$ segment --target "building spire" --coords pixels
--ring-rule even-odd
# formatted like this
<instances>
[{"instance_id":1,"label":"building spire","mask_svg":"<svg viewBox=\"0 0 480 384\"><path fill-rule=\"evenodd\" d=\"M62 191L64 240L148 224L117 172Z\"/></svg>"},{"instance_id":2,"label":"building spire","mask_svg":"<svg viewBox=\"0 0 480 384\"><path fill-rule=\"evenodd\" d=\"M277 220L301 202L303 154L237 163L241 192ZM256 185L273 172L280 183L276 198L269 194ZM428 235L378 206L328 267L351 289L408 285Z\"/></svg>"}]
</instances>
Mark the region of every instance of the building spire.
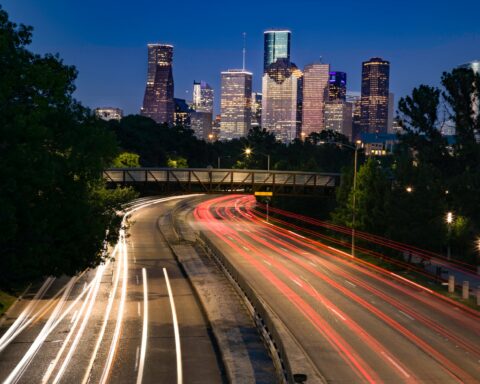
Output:
<instances>
[{"instance_id":1,"label":"building spire","mask_svg":"<svg viewBox=\"0 0 480 384\"><path fill-rule=\"evenodd\" d=\"M246 68L246 32L243 32L243 63L242 68L244 72Z\"/></svg>"}]
</instances>

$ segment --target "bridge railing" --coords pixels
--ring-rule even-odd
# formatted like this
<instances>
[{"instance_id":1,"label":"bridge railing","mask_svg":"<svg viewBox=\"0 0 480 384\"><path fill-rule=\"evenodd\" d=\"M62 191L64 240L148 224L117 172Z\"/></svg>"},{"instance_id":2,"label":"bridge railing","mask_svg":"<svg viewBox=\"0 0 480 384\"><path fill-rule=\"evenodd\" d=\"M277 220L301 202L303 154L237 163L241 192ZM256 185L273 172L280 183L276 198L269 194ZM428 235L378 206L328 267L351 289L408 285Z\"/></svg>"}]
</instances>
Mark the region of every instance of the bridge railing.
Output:
<instances>
[{"instance_id":1,"label":"bridge railing","mask_svg":"<svg viewBox=\"0 0 480 384\"><path fill-rule=\"evenodd\" d=\"M311 192L316 189L325 188L332 188L338 185L340 175L335 173L324 173L289 171L278 171L235 169L182 168L111 168L104 171L103 176L107 182L117 184L157 184L162 185L175 184L187 191L200 187L202 191L209 193L220 191L227 192L251 191L264 189L275 190L280 193L286 194Z\"/></svg>"}]
</instances>

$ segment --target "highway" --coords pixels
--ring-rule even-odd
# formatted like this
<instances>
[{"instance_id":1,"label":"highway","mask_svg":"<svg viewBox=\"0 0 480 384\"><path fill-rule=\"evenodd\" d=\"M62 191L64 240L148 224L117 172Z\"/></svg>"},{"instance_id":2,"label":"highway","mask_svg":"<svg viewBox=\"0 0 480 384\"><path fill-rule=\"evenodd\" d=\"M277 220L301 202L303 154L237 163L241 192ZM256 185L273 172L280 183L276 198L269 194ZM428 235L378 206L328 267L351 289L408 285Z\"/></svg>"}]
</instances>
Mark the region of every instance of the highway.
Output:
<instances>
[{"instance_id":1,"label":"highway","mask_svg":"<svg viewBox=\"0 0 480 384\"><path fill-rule=\"evenodd\" d=\"M291 231L274 226L255 216L251 209L255 205L253 196L220 196L199 204L192 214L192 221L198 230L203 232L229 260L255 290L273 309L301 346L306 356L315 366L327 382L336 383L419 383L480 383L480 316L472 311L465 310L444 300L431 291L390 272L353 260L350 255Z\"/></svg>"},{"instance_id":2,"label":"highway","mask_svg":"<svg viewBox=\"0 0 480 384\"><path fill-rule=\"evenodd\" d=\"M189 282L183 273L157 226L158 219L182 198L169 198L139 200L129 208L127 216L129 224L126 232L122 230L119 243L110 251L115 260L71 278L50 278L30 290L23 299L14 306L0 328L0 383L21 383L225 383L225 376L219 354L215 349L208 323Z\"/></svg>"}]
</instances>

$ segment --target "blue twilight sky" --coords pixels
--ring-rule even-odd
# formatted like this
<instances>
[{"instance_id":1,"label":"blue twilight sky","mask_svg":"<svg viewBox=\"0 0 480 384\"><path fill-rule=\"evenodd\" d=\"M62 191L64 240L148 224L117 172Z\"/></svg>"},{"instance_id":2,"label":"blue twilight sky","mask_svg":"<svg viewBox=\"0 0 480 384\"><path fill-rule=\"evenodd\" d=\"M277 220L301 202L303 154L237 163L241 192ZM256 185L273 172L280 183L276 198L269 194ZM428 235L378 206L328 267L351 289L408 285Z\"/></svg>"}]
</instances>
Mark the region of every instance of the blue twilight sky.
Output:
<instances>
[{"instance_id":1,"label":"blue twilight sky","mask_svg":"<svg viewBox=\"0 0 480 384\"><path fill-rule=\"evenodd\" d=\"M106 106L117 106L124 109L126 113L137 113L142 103L146 77L147 42L162 42L174 44L174 76L176 97L191 99L193 80L205 80L213 86L216 98L215 105L218 113L220 90L220 72L225 69L242 67L242 33L247 32L247 69L254 72L254 90L261 91L261 78L263 58L263 30L270 28L288 28L292 30L292 60L301 68L322 56L324 62L330 63L333 70L345 71L348 75L348 90L360 91L361 62L376 55L391 61L390 89L397 97L404 96L420 83L437 85L442 72L462 63L480 58L480 0L474 0L402 0L355 0L333 1L312 0L200 1L182 0L178 1L48 0L0 0L13 21L35 26L32 50L41 53L59 53L66 63L75 65L79 69L76 97L89 107Z\"/></svg>"}]
</instances>

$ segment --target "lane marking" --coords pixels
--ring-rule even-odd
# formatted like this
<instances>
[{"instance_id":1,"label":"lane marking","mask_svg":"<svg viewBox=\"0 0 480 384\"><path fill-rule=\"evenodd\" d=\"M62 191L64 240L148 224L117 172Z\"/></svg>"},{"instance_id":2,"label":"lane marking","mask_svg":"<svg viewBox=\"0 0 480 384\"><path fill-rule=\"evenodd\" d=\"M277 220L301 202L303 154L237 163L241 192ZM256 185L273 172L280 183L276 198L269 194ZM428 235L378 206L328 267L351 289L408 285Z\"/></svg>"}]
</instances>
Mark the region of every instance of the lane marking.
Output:
<instances>
[{"instance_id":1,"label":"lane marking","mask_svg":"<svg viewBox=\"0 0 480 384\"><path fill-rule=\"evenodd\" d=\"M346 318L343 316L336 310L332 307L329 306L328 308L333 312L340 318L344 321L346 321Z\"/></svg>"},{"instance_id":2,"label":"lane marking","mask_svg":"<svg viewBox=\"0 0 480 384\"><path fill-rule=\"evenodd\" d=\"M392 272L390 274L404 281L421 289L430 293L433 293L433 291L414 282L399 275Z\"/></svg>"},{"instance_id":3,"label":"lane marking","mask_svg":"<svg viewBox=\"0 0 480 384\"><path fill-rule=\"evenodd\" d=\"M306 237L299 234L295 232L288 230L288 232L292 234L301 238L306 239Z\"/></svg>"},{"instance_id":4,"label":"lane marking","mask_svg":"<svg viewBox=\"0 0 480 384\"><path fill-rule=\"evenodd\" d=\"M136 278L136 285L139 285L139 278L137 273Z\"/></svg>"},{"instance_id":5,"label":"lane marking","mask_svg":"<svg viewBox=\"0 0 480 384\"><path fill-rule=\"evenodd\" d=\"M74 313L70 322L70 324L74 323L74 322L76 319L77 313L78 315L78 311L77 309Z\"/></svg>"},{"instance_id":6,"label":"lane marking","mask_svg":"<svg viewBox=\"0 0 480 384\"><path fill-rule=\"evenodd\" d=\"M410 378L410 376L396 361L389 356L383 351L382 352L382 353L392 364L393 365L407 378Z\"/></svg>"},{"instance_id":7,"label":"lane marking","mask_svg":"<svg viewBox=\"0 0 480 384\"><path fill-rule=\"evenodd\" d=\"M409 319L413 321L415 320L415 319L406 313L400 310L399 311L399 312Z\"/></svg>"},{"instance_id":8,"label":"lane marking","mask_svg":"<svg viewBox=\"0 0 480 384\"><path fill-rule=\"evenodd\" d=\"M290 252L285 248L281 247L279 247L282 251L286 252Z\"/></svg>"},{"instance_id":9,"label":"lane marking","mask_svg":"<svg viewBox=\"0 0 480 384\"><path fill-rule=\"evenodd\" d=\"M136 383L141 384L143 379L143 375L145 362L146 353L148 336L148 294L147 273L145 268L142 268L142 272L144 295L144 303L143 324L141 345L137 379ZM138 302L139 306L140 308L140 304Z\"/></svg>"},{"instance_id":10,"label":"lane marking","mask_svg":"<svg viewBox=\"0 0 480 384\"><path fill-rule=\"evenodd\" d=\"M172 314L174 330L175 338L176 351L177 369L177 384L182 384L183 382L182 362L181 357L181 350L179 329L176 312L175 305L168 275L166 268L163 268L163 270L167 286Z\"/></svg>"},{"instance_id":11,"label":"lane marking","mask_svg":"<svg viewBox=\"0 0 480 384\"><path fill-rule=\"evenodd\" d=\"M134 371L137 372L139 363L139 358L140 348L138 345L136 349L135 366Z\"/></svg>"},{"instance_id":12,"label":"lane marking","mask_svg":"<svg viewBox=\"0 0 480 384\"><path fill-rule=\"evenodd\" d=\"M356 284L353 283L347 280L345 280L345 282L353 287L357 287Z\"/></svg>"},{"instance_id":13,"label":"lane marking","mask_svg":"<svg viewBox=\"0 0 480 384\"><path fill-rule=\"evenodd\" d=\"M262 260L264 263L270 266L272 266L272 264L266 260Z\"/></svg>"},{"instance_id":14,"label":"lane marking","mask_svg":"<svg viewBox=\"0 0 480 384\"><path fill-rule=\"evenodd\" d=\"M250 250L248 247L244 246L242 246L243 249L247 251L251 251Z\"/></svg>"},{"instance_id":15,"label":"lane marking","mask_svg":"<svg viewBox=\"0 0 480 384\"><path fill-rule=\"evenodd\" d=\"M312 261L308 261L309 264L315 267L317 267L317 264L316 263Z\"/></svg>"},{"instance_id":16,"label":"lane marking","mask_svg":"<svg viewBox=\"0 0 480 384\"><path fill-rule=\"evenodd\" d=\"M294 279L291 279L294 283L301 287L303 287L303 285L298 281Z\"/></svg>"},{"instance_id":17,"label":"lane marking","mask_svg":"<svg viewBox=\"0 0 480 384\"><path fill-rule=\"evenodd\" d=\"M140 302L137 302L137 312L139 318L141 315L141 307Z\"/></svg>"},{"instance_id":18,"label":"lane marking","mask_svg":"<svg viewBox=\"0 0 480 384\"><path fill-rule=\"evenodd\" d=\"M328 248L335 251L340 253L349 257L353 257L352 258L354 257L350 254L341 250L335 248L330 246L327 246L327 248Z\"/></svg>"}]
</instances>

